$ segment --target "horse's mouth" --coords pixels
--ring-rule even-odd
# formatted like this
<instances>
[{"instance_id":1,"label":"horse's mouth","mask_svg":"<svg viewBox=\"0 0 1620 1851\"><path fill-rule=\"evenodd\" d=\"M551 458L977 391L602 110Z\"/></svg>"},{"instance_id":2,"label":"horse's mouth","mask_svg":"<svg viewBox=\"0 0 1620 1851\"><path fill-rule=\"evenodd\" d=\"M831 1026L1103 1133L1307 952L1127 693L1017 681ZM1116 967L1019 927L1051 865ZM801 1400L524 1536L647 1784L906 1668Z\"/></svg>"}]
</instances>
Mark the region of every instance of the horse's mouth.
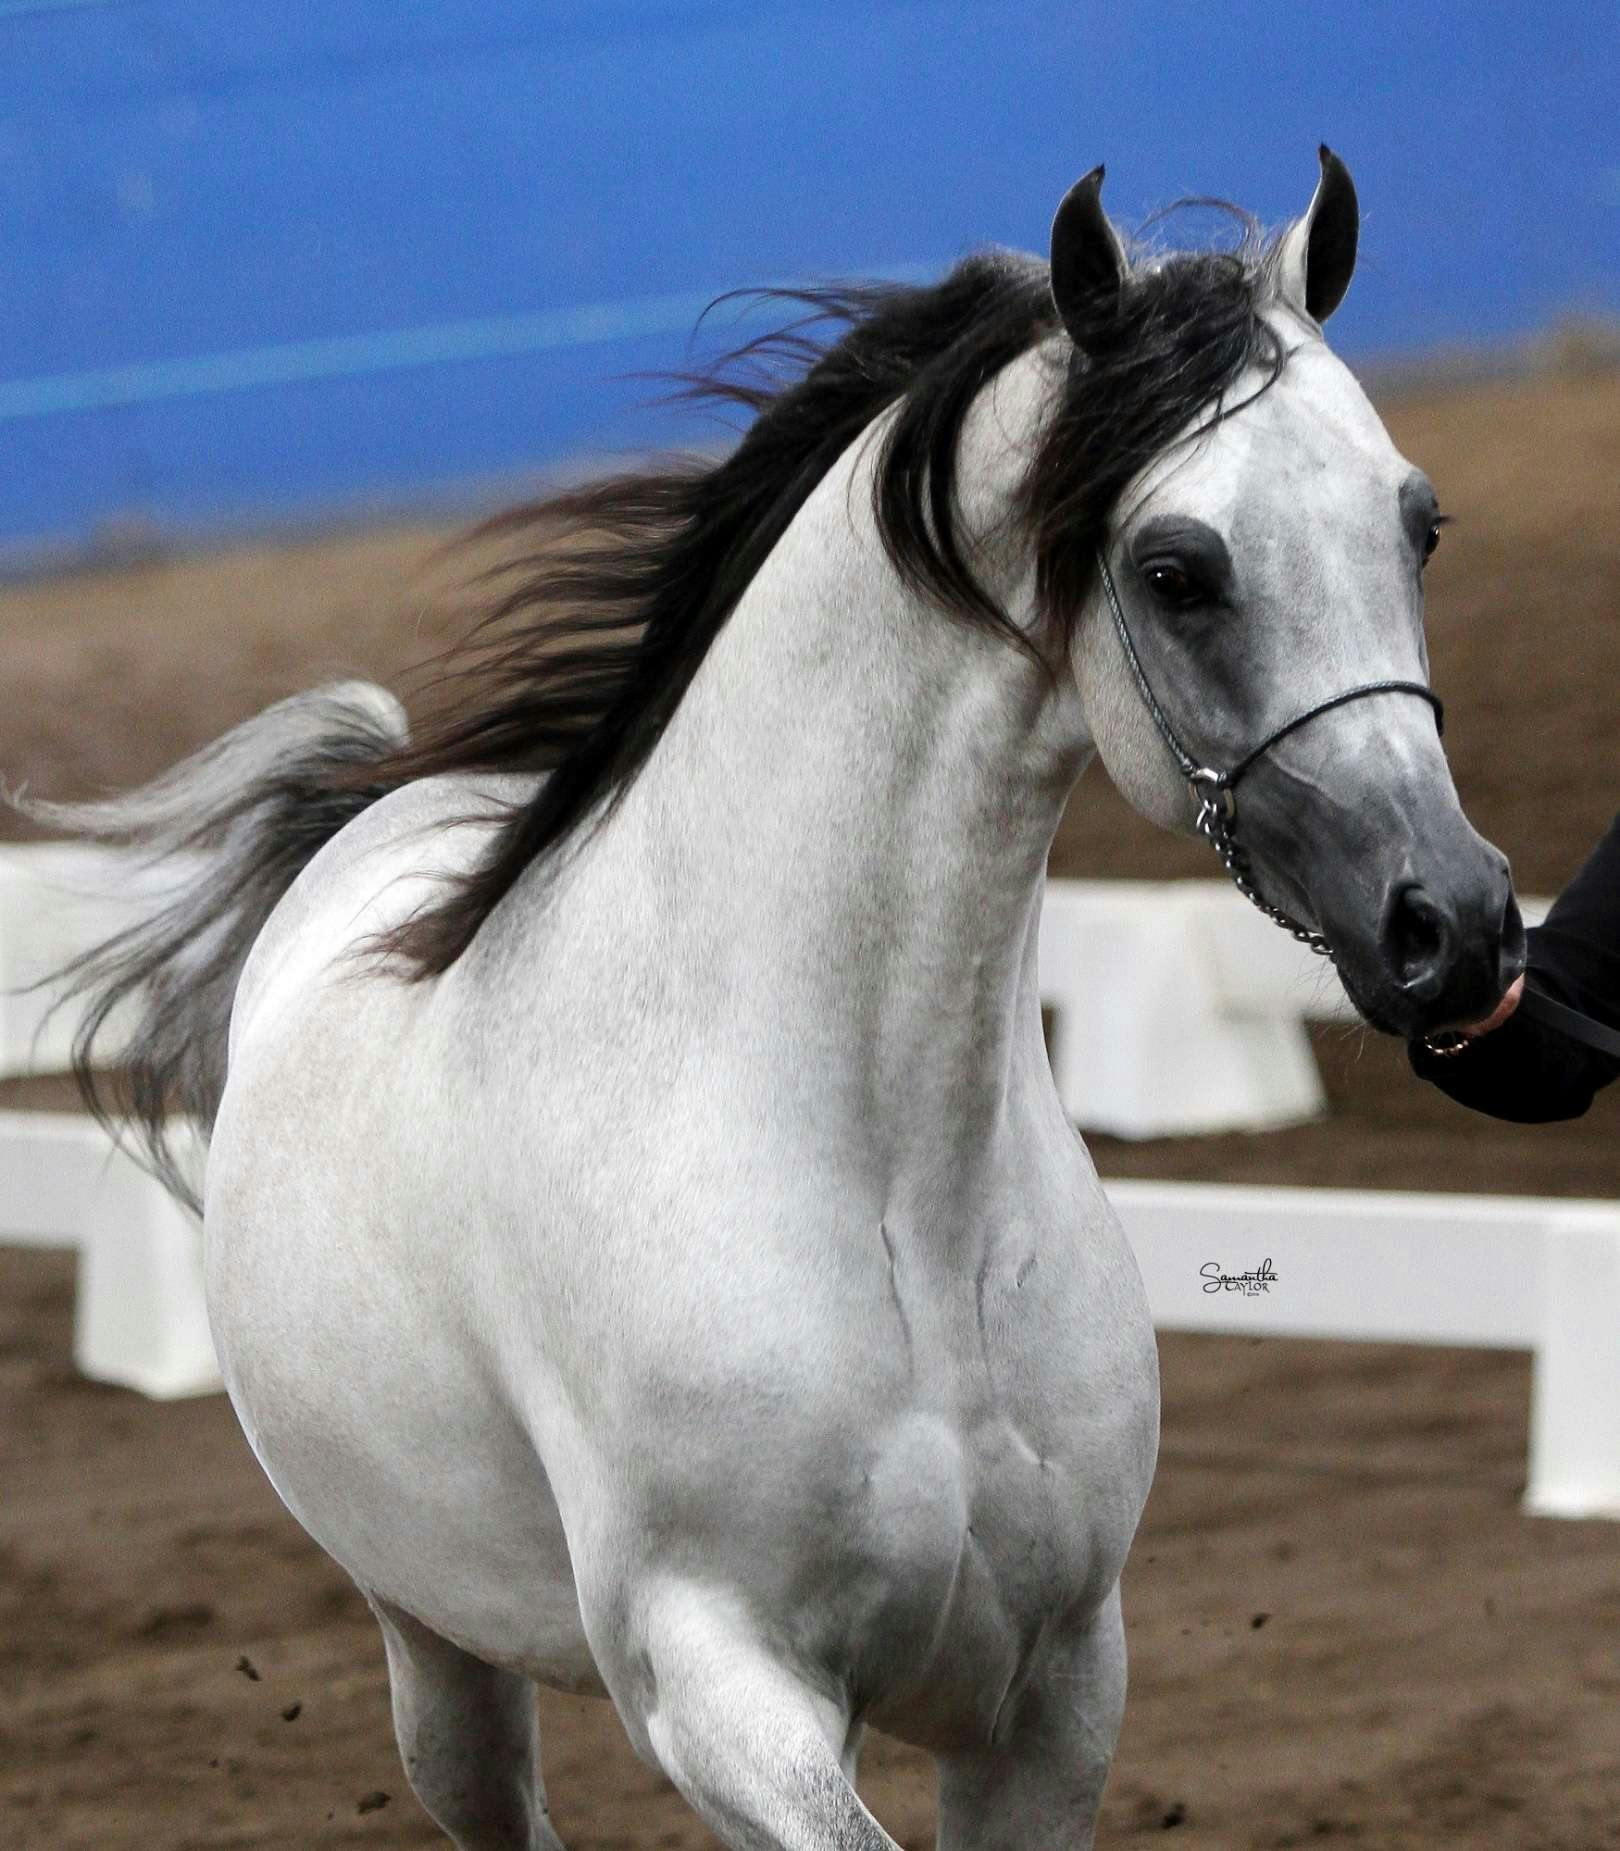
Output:
<instances>
[{"instance_id":1,"label":"horse's mouth","mask_svg":"<svg viewBox=\"0 0 1620 1851\"><path fill-rule=\"evenodd\" d=\"M1413 1039L1483 1022L1502 1008L1525 968L1525 940L1516 904L1510 899L1501 930L1459 943L1445 966L1426 969L1418 982L1405 978L1377 956L1363 960L1346 955L1336 960L1341 981L1354 1007L1372 1029L1405 1039Z\"/></svg>"}]
</instances>

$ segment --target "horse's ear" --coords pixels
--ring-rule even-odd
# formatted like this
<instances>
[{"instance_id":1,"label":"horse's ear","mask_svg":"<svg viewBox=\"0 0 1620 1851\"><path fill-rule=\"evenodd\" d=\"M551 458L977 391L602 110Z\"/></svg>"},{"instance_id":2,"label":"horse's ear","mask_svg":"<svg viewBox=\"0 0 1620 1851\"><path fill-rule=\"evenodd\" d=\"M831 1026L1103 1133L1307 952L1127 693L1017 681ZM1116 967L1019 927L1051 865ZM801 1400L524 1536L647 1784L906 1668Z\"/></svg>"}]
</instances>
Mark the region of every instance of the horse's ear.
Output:
<instances>
[{"instance_id":1,"label":"horse's ear","mask_svg":"<svg viewBox=\"0 0 1620 1851\"><path fill-rule=\"evenodd\" d=\"M1101 207L1100 196L1105 168L1100 164L1071 187L1056 212L1051 233L1051 291L1058 315L1078 348L1086 350L1091 332L1114 315L1129 266L1123 244Z\"/></svg>"},{"instance_id":2,"label":"horse's ear","mask_svg":"<svg viewBox=\"0 0 1620 1851\"><path fill-rule=\"evenodd\" d=\"M1278 292L1287 303L1321 324L1335 311L1346 292L1355 266L1359 226L1359 210L1354 186L1345 164L1324 143L1320 148L1321 177L1306 213L1287 230L1278 246L1275 275Z\"/></svg>"}]
</instances>

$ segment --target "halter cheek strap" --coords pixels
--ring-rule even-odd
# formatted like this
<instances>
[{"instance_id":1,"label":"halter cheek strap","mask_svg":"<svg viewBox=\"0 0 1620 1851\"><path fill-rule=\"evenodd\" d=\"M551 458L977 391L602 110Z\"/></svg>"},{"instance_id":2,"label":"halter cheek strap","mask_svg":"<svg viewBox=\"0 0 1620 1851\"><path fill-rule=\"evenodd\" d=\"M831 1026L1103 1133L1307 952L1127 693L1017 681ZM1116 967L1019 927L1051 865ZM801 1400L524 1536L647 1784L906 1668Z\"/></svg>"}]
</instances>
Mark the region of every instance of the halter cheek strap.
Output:
<instances>
[{"instance_id":1,"label":"halter cheek strap","mask_svg":"<svg viewBox=\"0 0 1620 1851\"><path fill-rule=\"evenodd\" d=\"M1443 703L1428 685L1409 680L1389 679L1361 684L1331 696L1279 726L1226 771L1200 764L1185 748L1156 697L1135 648L1107 559L1099 550L1098 568L1115 628L1141 698L1198 804L1197 832L1210 842L1239 891L1267 916L1316 953L1332 958L1332 949L1325 938L1262 898L1253 883L1247 857L1231 836L1237 813L1235 785L1271 747L1324 713L1357 699L1386 692L1407 692L1425 699L1435 711L1437 730L1443 731Z\"/></svg>"}]
</instances>

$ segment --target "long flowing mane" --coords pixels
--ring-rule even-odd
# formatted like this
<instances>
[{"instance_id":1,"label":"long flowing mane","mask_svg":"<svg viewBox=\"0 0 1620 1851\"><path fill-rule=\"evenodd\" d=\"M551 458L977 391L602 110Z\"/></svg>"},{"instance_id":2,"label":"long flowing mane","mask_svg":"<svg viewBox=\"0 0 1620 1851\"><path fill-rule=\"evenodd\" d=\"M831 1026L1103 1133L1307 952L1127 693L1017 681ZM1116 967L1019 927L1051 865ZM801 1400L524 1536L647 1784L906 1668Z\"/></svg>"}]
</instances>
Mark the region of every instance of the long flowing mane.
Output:
<instances>
[{"instance_id":1,"label":"long flowing mane","mask_svg":"<svg viewBox=\"0 0 1620 1851\"><path fill-rule=\"evenodd\" d=\"M771 292L798 317L681 384L685 395L748 415L747 431L726 457L673 459L515 509L484 527L518 555L496 578L492 607L467 641L438 661L413 733L393 696L364 683L315 690L267 710L141 790L91 804L59 805L11 798L38 821L84 839L125 843L184 874L160 906L58 972L59 996L79 1006L73 1065L87 1103L110 1124L128 1103L155 1169L185 1201L196 1197L167 1143L170 1113L210 1124L225 1083L226 1028L248 950L302 866L374 800L415 781L450 773L544 774L532 797L498 813L480 860L374 948L409 979L448 971L526 870L613 808L648 762L722 625L814 488L852 440L891 411L871 477L876 528L895 572L951 620L977 625L1051 666L1084 604L1111 511L1127 483L1183 433L1222 419L1248 400L1228 390L1254 367L1263 392L1282 370L1283 346L1265 318L1275 251L1239 213L1238 250L1141 257L1096 300L1080 302L1084 352L1066 335L1053 342L1051 409L1036 432L1012 511L1036 562L1037 620L1028 634L997 606L975 575L956 502L961 431L974 399L1006 365L1060 329L1046 264L999 250L968 257L936 284ZM126 1003L136 1010L127 1040L114 1032ZM122 1070L123 1094L104 1083L110 1065Z\"/></svg>"},{"instance_id":2,"label":"long flowing mane","mask_svg":"<svg viewBox=\"0 0 1620 1851\"><path fill-rule=\"evenodd\" d=\"M1008 363L1058 329L1044 262L998 249L969 257L933 286L868 285L760 293L799 309L798 319L681 382L683 396L743 410L753 422L722 460L679 459L591 483L500 516L478 532L531 540L482 625L449 661L438 715L363 777L377 791L429 776L464 771L549 773L534 798L505 817L480 865L388 941L416 975L442 973L457 959L525 869L619 799L646 763L723 623L813 489L850 442L886 409L897 407L874 471L876 528L896 572L951 614L1033 647L977 582L961 534L956 494L959 437L973 399ZM1051 417L1033 452L1017 508L1034 544L1041 609L1049 631L1064 637L1089 588L1092 558L1120 489L1191 422L1257 362L1274 377L1282 362L1276 337L1258 313L1267 293L1266 253L1250 220L1240 249L1140 260L1083 358L1071 348Z\"/></svg>"}]
</instances>

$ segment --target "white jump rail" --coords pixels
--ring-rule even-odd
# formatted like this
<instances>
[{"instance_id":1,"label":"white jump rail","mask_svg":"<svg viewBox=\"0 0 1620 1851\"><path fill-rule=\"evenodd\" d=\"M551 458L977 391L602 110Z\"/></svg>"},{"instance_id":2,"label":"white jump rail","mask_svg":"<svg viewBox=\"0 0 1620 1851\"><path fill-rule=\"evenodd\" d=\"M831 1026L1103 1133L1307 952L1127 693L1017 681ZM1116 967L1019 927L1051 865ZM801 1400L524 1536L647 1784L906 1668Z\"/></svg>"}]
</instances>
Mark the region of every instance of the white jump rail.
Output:
<instances>
[{"instance_id":1,"label":"white jump rail","mask_svg":"<svg viewBox=\"0 0 1620 1851\"><path fill-rule=\"evenodd\" d=\"M53 994L36 986L71 958L129 922L131 902L152 890L151 880L129 856L74 842L8 845L0 854L0 1076L67 1071L75 1020L70 1010L53 1010Z\"/></svg>"},{"instance_id":2,"label":"white jump rail","mask_svg":"<svg viewBox=\"0 0 1620 1851\"><path fill-rule=\"evenodd\" d=\"M75 1300L74 1351L76 1367L87 1377L164 1399L216 1391L221 1385L207 1319L202 1285L200 1224L88 1116L64 1113L0 1111L0 1243L77 1248L80 1258Z\"/></svg>"},{"instance_id":3,"label":"white jump rail","mask_svg":"<svg viewBox=\"0 0 1620 1851\"><path fill-rule=\"evenodd\" d=\"M1139 1260L1156 1326L1164 1329L1531 1350L1533 1357L1526 1511L1539 1515L1620 1519L1620 1202L1115 1181L1106 1186ZM1273 1279L1241 1281L1268 1263ZM1217 1274L1240 1283L1222 1287Z\"/></svg>"}]
</instances>

